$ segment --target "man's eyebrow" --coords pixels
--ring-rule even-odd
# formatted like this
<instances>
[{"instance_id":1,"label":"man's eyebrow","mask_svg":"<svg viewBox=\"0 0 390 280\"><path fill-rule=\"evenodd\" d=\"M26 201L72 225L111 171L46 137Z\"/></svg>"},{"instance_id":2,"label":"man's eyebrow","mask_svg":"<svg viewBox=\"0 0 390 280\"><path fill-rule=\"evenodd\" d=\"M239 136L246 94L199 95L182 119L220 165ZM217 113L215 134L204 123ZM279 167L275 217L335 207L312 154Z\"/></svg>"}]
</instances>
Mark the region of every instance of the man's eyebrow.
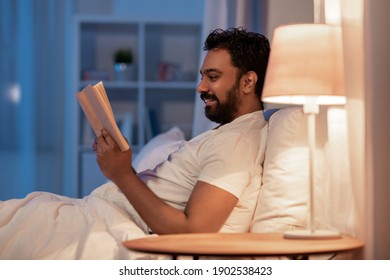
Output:
<instances>
[{"instance_id":1,"label":"man's eyebrow","mask_svg":"<svg viewBox=\"0 0 390 280\"><path fill-rule=\"evenodd\" d=\"M205 69L202 73L202 70L200 70L200 74L202 75L205 74L209 74L213 72L215 72L219 74L222 74L222 71L218 69L214 68L208 68L210 69Z\"/></svg>"}]
</instances>

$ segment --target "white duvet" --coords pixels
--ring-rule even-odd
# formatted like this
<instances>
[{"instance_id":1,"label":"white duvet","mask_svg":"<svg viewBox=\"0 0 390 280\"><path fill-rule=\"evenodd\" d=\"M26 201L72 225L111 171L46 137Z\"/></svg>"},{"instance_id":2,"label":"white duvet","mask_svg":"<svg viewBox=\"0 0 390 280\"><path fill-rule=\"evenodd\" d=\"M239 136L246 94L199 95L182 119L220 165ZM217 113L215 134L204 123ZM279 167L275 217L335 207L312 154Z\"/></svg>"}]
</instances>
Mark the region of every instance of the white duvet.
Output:
<instances>
[{"instance_id":1,"label":"white duvet","mask_svg":"<svg viewBox=\"0 0 390 280\"><path fill-rule=\"evenodd\" d=\"M128 250L121 244L125 240L150 236L145 225L122 193L111 181L95 189L89 196L82 199L76 199L43 192L30 193L25 199L9 200L4 202L0 201L0 259L152 259L165 259L169 256L143 254ZM184 133L176 126L166 132L159 134L148 143L135 158L133 166L137 171L152 169L158 164L167 158L170 153L178 149L184 138Z\"/></svg>"},{"instance_id":2,"label":"white duvet","mask_svg":"<svg viewBox=\"0 0 390 280\"><path fill-rule=\"evenodd\" d=\"M17 199L5 201L0 201L0 259L151 259L164 258L163 256L151 255L139 253L129 250L121 244L126 240L148 236L142 228L142 223L136 216L134 211L126 199L113 183L109 182L99 187L88 196L82 199L75 199L44 192L33 192L23 199Z\"/></svg>"}]
</instances>

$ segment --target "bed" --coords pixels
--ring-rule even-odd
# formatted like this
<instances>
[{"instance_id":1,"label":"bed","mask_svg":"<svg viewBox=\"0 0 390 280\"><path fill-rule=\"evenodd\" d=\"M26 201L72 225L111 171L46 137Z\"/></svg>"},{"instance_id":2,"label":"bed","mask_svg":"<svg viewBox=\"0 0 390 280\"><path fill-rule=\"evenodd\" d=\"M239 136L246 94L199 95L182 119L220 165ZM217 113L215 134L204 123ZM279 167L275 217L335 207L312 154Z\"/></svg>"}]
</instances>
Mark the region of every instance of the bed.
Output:
<instances>
[{"instance_id":1,"label":"bed","mask_svg":"<svg viewBox=\"0 0 390 280\"><path fill-rule=\"evenodd\" d=\"M138 253L127 249L122 245L123 241L147 236L134 219L134 211L117 187L111 182L107 182L82 199L71 198L44 192L33 192L23 199L10 200L5 203L0 203L0 259L165 259L165 256ZM308 157L306 135L306 120L300 108L287 108L265 112L269 120L267 147L263 169L263 176L256 207L249 232L281 232L288 229L304 228L306 224L306 205L308 177L307 170ZM134 166L137 171L152 167L164 159L184 141L183 133L175 127L157 136L148 143L134 160ZM321 184L327 184L326 169L328 162L325 144L328 139L326 125L319 125L317 146L318 162L317 179ZM327 113L320 111L319 122L321 123ZM343 141L344 133L338 132L339 137L338 141ZM317 219L321 227L321 210Z\"/></svg>"}]
</instances>

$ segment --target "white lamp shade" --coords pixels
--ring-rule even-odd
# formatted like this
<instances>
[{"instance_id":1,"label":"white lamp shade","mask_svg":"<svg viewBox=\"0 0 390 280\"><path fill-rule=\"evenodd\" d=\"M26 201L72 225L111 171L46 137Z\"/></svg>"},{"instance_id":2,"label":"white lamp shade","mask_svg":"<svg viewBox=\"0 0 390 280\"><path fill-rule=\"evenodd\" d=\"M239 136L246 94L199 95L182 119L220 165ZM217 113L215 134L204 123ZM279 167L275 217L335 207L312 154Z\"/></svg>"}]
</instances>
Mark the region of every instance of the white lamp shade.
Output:
<instances>
[{"instance_id":1,"label":"white lamp shade","mask_svg":"<svg viewBox=\"0 0 390 280\"><path fill-rule=\"evenodd\" d=\"M345 104L342 48L341 27L322 24L297 24L283 26L276 28L274 34L262 97L262 101L272 103L297 104L305 104L308 98L316 97L316 104Z\"/></svg>"}]
</instances>

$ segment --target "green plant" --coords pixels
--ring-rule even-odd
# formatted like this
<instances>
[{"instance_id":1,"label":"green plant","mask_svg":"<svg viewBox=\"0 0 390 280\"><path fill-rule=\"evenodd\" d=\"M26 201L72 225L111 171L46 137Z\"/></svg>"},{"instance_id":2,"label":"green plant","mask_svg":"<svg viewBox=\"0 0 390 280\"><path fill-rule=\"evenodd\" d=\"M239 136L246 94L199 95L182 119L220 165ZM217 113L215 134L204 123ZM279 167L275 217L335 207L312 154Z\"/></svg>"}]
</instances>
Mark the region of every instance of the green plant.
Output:
<instances>
[{"instance_id":1,"label":"green plant","mask_svg":"<svg viewBox=\"0 0 390 280\"><path fill-rule=\"evenodd\" d=\"M114 57L115 64L116 63L127 63L129 64L133 62L133 55L131 50L129 49L121 49L117 51L116 50Z\"/></svg>"}]
</instances>

